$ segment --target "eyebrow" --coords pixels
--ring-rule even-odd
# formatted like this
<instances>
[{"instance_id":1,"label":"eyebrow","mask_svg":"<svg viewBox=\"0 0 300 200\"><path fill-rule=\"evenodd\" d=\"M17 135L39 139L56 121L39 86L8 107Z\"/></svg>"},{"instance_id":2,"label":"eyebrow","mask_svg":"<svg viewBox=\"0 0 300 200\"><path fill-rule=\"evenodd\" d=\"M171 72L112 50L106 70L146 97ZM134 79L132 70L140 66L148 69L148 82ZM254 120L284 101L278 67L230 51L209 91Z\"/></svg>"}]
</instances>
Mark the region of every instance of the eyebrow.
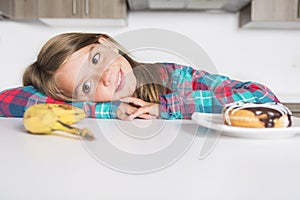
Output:
<instances>
[{"instance_id":1,"label":"eyebrow","mask_svg":"<svg viewBox=\"0 0 300 200\"><path fill-rule=\"evenodd\" d=\"M74 92L73 97L77 98L78 96L78 92L80 87L83 83L84 78L83 80L82 78L77 85L76 84ZM92 52L95 47L96 46L92 46L92 48L91 46L88 52L88 64L89 66L89 62L91 61L92 56Z\"/></svg>"}]
</instances>

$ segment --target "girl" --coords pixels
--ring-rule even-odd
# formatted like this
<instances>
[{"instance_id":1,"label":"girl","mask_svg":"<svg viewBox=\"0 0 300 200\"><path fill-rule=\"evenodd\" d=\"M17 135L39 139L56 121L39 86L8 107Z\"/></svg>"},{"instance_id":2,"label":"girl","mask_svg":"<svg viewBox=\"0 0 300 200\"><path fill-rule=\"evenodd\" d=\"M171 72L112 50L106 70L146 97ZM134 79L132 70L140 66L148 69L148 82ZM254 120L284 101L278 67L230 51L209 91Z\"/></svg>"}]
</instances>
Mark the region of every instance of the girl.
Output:
<instances>
[{"instance_id":1,"label":"girl","mask_svg":"<svg viewBox=\"0 0 300 200\"><path fill-rule=\"evenodd\" d=\"M51 97L58 100L76 102L101 102L102 110L116 104L115 117L125 120L131 120L135 118L149 119L153 118L176 119L189 119L194 112L220 113L226 104L238 101L251 102L280 102L277 98L267 87L257 83L249 82L240 82L221 75L210 74L204 71L194 69L188 66L184 66L171 63L140 63L135 60L114 40L109 36L105 34L77 33L65 33L52 38L43 46L35 62L26 69L23 76L23 83L25 87L30 85ZM97 118L108 118L98 113Z\"/></svg>"}]
</instances>

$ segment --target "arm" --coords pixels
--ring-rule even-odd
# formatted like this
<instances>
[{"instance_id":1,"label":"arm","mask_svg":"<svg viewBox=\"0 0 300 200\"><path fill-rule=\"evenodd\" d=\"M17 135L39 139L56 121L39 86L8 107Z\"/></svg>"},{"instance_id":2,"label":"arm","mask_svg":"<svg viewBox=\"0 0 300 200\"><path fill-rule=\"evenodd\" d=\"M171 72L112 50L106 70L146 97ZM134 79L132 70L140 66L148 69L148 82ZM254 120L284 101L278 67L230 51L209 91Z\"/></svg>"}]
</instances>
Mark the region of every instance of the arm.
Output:
<instances>
[{"instance_id":1,"label":"arm","mask_svg":"<svg viewBox=\"0 0 300 200\"><path fill-rule=\"evenodd\" d=\"M58 104L70 104L83 109L86 113L88 118L116 118L116 112L121 102L69 102L59 101L47 96L33 88L32 86L26 86L24 87L15 88L6 90L0 93L0 103L1 101L0 110L0 117L22 117L27 108L35 104L53 103Z\"/></svg>"},{"instance_id":2,"label":"arm","mask_svg":"<svg viewBox=\"0 0 300 200\"><path fill-rule=\"evenodd\" d=\"M85 112L88 118L94 118L109 119L113 119L117 118L116 112L120 104L120 102L69 102L67 103L77 107L82 108Z\"/></svg>"},{"instance_id":3,"label":"arm","mask_svg":"<svg viewBox=\"0 0 300 200\"><path fill-rule=\"evenodd\" d=\"M178 92L162 95L160 97L160 114L162 118L169 119L189 119L194 112L217 113L221 113L224 105L230 103L239 101L250 102L257 102L261 103L270 102L280 102L271 90L265 86L254 82L242 82L234 80L231 80L227 77L218 75L214 75L201 71L193 70L192 74L193 78L192 87L191 91L183 91L179 90Z\"/></svg>"},{"instance_id":4,"label":"arm","mask_svg":"<svg viewBox=\"0 0 300 200\"><path fill-rule=\"evenodd\" d=\"M194 69L190 67L182 67L173 71L175 75L172 76L171 83L172 87L176 92L160 95L160 104L145 102L140 99L132 97L123 100L127 102L137 105L136 111L132 110L127 113L126 120L131 120L137 117L148 119L160 117L166 119L189 119L194 112L216 113L220 113L226 104L239 101L250 102L273 102L271 101L279 102L276 96L266 86L252 82L243 82L232 80L225 76L210 74L204 71Z\"/></svg>"}]
</instances>

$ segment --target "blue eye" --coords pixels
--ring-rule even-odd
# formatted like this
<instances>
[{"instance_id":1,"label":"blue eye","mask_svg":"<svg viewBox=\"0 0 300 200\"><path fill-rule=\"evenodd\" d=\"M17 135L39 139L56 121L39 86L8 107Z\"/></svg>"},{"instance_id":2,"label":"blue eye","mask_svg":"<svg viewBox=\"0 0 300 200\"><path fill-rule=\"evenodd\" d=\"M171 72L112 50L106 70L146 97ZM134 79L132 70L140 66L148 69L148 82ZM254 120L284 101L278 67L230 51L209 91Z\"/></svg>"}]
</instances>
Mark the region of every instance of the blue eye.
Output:
<instances>
[{"instance_id":1,"label":"blue eye","mask_svg":"<svg viewBox=\"0 0 300 200\"><path fill-rule=\"evenodd\" d=\"M91 89L91 81L89 81L85 82L82 86L82 90L84 94L87 94Z\"/></svg>"},{"instance_id":2,"label":"blue eye","mask_svg":"<svg viewBox=\"0 0 300 200\"><path fill-rule=\"evenodd\" d=\"M93 64L97 64L100 58L100 54L98 53L96 53L92 58L92 62Z\"/></svg>"}]
</instances>

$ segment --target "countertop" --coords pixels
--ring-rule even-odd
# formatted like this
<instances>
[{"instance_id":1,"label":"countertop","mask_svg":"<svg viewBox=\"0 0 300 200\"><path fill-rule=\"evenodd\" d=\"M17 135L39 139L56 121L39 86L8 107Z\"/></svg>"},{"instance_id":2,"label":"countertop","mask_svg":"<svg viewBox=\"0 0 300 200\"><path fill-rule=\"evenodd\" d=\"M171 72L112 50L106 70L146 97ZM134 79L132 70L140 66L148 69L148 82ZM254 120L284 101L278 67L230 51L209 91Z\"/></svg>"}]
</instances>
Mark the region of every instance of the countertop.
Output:
<instances>
[{"instance_id":1,"label":"countertop","mask_svg":"<svg viewBox=\"0 0 300 200\"><path fill-rule=\"evenodd\" d=\"M21 118L0 118L0 160L0 199L26 200L55 199L71 200L116 199L144 200L163 199L198 199L212 200L231 199L273 199L283 199L296 200L300 199L300 136L284 139L276 139L268 140L227 137L197 125L190 120L175 120L171 121L159 120L148 121L138 120L131 122L116 120L105 120L85 119L78 124L79 127L87 127L95 133L96 141L86 141L59 133L52 135L31 135L24 130Z\"/></svg>"}]
</instances>

